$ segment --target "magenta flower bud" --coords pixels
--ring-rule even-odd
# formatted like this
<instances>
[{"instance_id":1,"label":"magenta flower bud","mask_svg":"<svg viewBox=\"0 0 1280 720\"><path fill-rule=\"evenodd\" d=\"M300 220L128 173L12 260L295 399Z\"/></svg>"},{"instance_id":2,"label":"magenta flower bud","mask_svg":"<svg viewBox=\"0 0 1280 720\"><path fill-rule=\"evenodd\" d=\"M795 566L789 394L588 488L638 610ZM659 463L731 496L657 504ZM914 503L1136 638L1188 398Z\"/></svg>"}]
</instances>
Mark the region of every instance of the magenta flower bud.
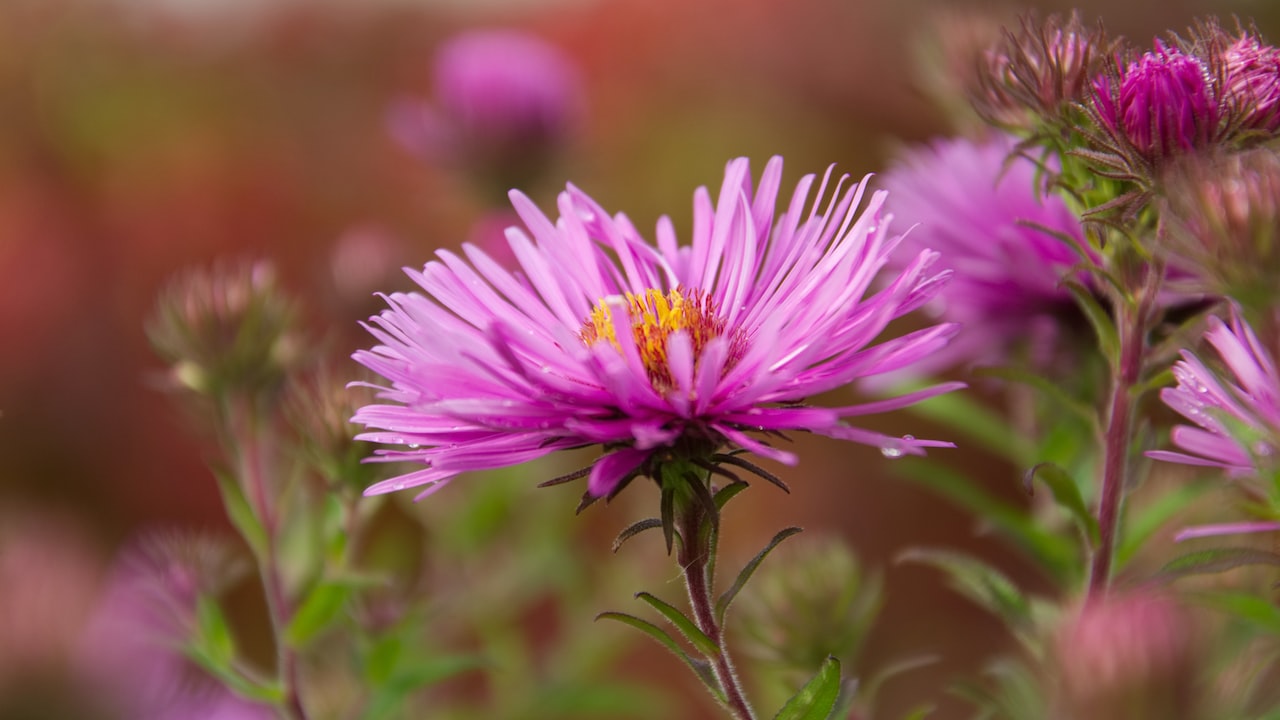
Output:
<instances>
[{"instance_id":1,"label":"magenta flower bud","mask_svg":"<svg viewBox=\"0 0 1280 720\"><path fill-rule=\"evenodd\" d=\"M1211 84L1208 68L1202 59L1156 41L1154 51L1145 53L1117 75L1110 73L1099 76L1094 83L1092 105L1095 119L1116 144L1153 166L1172 156L1208 146L1218 139L1221 114L1219 99Z\"/></svg>"}]
</instances>

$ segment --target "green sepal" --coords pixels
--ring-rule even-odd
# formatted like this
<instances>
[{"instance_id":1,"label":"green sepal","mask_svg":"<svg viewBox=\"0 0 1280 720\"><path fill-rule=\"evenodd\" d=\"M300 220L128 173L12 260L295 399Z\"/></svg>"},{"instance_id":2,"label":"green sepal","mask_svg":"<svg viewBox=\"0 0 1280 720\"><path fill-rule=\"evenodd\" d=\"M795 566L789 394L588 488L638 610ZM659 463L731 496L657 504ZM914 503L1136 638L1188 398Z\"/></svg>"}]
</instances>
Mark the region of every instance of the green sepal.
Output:
<instances>
[{"instance_id":1,"label":"green sepal","mask_svg":"<svg viewBox=\"0 0 1280 720\"><path fill-rule=\"evenodd\" d=\"M643 591L636 593L635 597L644 601L653 607L678 629L684 637L698 649L703 655L709 657L720 654L720 649L716 642L697 627L695 623L676 608L650 593Z\"/></svg>"},{"instance_id":2,"label":"green sepal","mask_svg":"<svg viewBox=\"0 0 1280 720\"><path fill-rule=\"evenodd\" d=\"M344 609L353 591L352 584L345 582L328 582L322 581L311 590L286 627L284 633L284 641L294 647L302 647L328 628Z\"/></svg>"},{"instance_id":3,"label":"green sepal","mask_svg":"<svg viewBox=\"0 0 1280 720\"><path fill-rule=\"evenodd\" d=\"M749 484L744 481L736 481L728 484L716 492L714 496L714 501L717 507L722 510L726 504L744 490L748 488Z\"/></svg>"},{"instance_id":4,"label":"green sepal","mask_svg":"<svg viewBox=\"0 0 1280 720\"><path fill-rule=\"evenodd\" d=\"M1280 554L1251 548L1238 547L1208 549L1188 553L1173 559L1164 565L1154 576L1157 580L1169 581L1192 575L1219 573L1250 565L1268 565L1280 567Z\"/></svg>"},{"instance_id":5,"label":"green sepal","mask_svg":"<svg viewBox=\"0 0 1280 720\"><path fill-rule=\"evenodd\" d=\"M764 559L775 547L788 538L802 532L802 528L792 526L778 532L763 549L744 566L733 583L717 600L714 613L717 625L723 626L725 615L730 605L754 573Z\"/></svg>"},{"instance_id":6,"label":"green sepal","mask_svg":"<svg viewBox=\"0 0 1280 720\"><path fill-rule=\"evenodd\" d=\"M827 720L831 718L841 691L841 668L839 660L832 656L828 656L814 677L793 696L786 703L778 713L774 716L774 720Z\"/></svg>"},{"instance_id":7,"label":"green sepal","mask_svg":"<svg viewBox=\"0 0 1280 720\"><path fill-rule=\"evenodd\" d=\"M619 533L612 545L611 549L613 553L617 553L625 542L641 532L654 528L663 527L663 521L658 518L648 518L639 521L631 525Z\"/></svg>"},{"instance_id":8,"label":"green sepal","mask_svg":"<svg viewBox=\"0 0 1280 720\"><path fill-rule=\"evenodd\" d=\"M609 619L624 623L641 631L669 650L689 666L718 701L723 704L728 701L714 676L711 666L707 661L693 658L664 630L650 622L626 613L608 611L597 614L596 619Z\"/></svg>"},{"instance_id":9,"label":"green sepal","mask_svg":"<svg viewBox=\"0 0 1280 720\"><path fill-rule=\"evenodd\" d=\"M1024 474L1023 483L1029 494L1034 492L1034 480L1038 477L1049 487L1056 503L1070 514L1079 527L1090 548L1096 547L1101 539L1098 522L1086 506L1077 484L1060 466L1050 462L1042 462L1033 466Z\"/></svg>"}]
</instances>

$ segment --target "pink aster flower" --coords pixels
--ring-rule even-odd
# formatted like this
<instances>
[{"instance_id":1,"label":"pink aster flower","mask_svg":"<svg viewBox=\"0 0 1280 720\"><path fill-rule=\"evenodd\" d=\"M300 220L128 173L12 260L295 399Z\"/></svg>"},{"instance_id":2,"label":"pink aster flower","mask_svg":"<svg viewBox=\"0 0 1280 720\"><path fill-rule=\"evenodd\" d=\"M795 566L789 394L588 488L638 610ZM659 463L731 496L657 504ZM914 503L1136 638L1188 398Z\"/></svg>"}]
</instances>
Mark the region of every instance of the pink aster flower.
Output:
<instances>
[{"instance_id":1,"label":"pink aster flower","mask_svg":"<svg viewBox=\"0 0 1280 720\"><path fill-rule=\"evenodd\" d=\"M1094 82L1091 110L1095 121L1108 137L1108 143L1123 156L1135 156L1149 165L1156 165L1165 158L1208 146L1219 139L1220 122L1223 109L1205 60L1156 40L1154 49L1128 64L1122 70L1101 74Z\"/></svg>"},{"instance_id":2,"label":"pink aster flower","mask_svg":"<svg viewBox=\"0 0 1280 720\"><path fill-rule=\"evenodd\" d=\"M1083 243L1079 220L1059 197L1038 195L1035 163L1023 157L1009 158L1015 139L998 134L982 140L947 139L905 152L883 177L898 219L912 226L904 243L911 248L935 248L955 274L951 283L939 294L938 309L944 318L964 325L965 332L930 364L937 366L958 361L986 363L1004 361L1017 344L1028 341L1033 359L1046 359L1064 325L1079 318L1074 302L1059 281L1083 258L1055 232Z\"/></svg>"},{"instance_id":3,"label":"pink aster flower","mask_svg":"<svg viewBox=\"0 0 1280 720\"><path fill-rule=\"evenodd\" d=\"M1215 348L1228 373L1216 373L1191 352L1183 350L1182 359L1172 367L1177 386L1162 390L1161 399L1171 408L1195 424L1175 426L1171 440L1182 451L1153 451L1146 453L1152 458L1185 464L1223 468L1232 476L1247 476L1272 469L1276 452L1280 445L1280 380L1273 357L1259 341L1253 330L1233 308L1229 324L1213 316L1204 338Z\"/></svg>"},{"instance_id":4,"label":"pink aster flower","mask_svg":"<svg viewBox=\"0 0 1280 720\"><path fill-rule=\"evenodd\" d=\"M558 196L559 220L551 221L518 191L510 197L526 228L506 231L520 269L509 272L475 246L464 246L465 259L445 249L420 272L408 272L423 291L387 296L389 307L367 326L380 344L353 357L391 383L378 395L384 402L359 409L353 420L370 428L359 438L391 445L375 459L421 463L425 467L370 487L369 494L422 486L421 499L461 473L517 464L564 449L601 444L606 452L589 469L588 499L613 495L638 475L658 479L668 464L711 468L722 463L754 468L726 450L745 450L790 465L797 457L753 435L803 431L880 446L893 455L951 443L888 436L848 424L846 418L894 409L959 386L954 383L875 403L816 408L805 401L868 376L898 370L941 350L957 328L947 323L872 344L890 321L920 306L936 293L949 273L931 271L938 253L920 249L878 293L870 289L902 238L890 233L884 192L875 192L860 213L867 181L842 189L844 177L824 207L831 171L822 177L812 207L805 209L816 177L803 177L782 214L774 214L783 161L773 158L754 188L746 158L728 163L718 202L703 187L695 193L692 243L681 246L669 219L658 220L655 246L645 241L625 215L610 215L572 184Z\"/></svg>"}]
</instances>

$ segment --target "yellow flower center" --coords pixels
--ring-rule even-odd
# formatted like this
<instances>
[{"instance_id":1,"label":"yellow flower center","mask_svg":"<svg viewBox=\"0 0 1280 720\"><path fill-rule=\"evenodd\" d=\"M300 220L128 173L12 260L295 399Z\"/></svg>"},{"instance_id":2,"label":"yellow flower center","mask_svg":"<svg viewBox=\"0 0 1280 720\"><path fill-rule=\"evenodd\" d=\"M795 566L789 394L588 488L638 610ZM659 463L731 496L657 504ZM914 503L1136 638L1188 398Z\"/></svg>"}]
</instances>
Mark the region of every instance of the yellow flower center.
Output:
<instances>
[{"instance_id":1,"label":"yellow flower center","mask_svg":"<svg viewBox=\"0 0 1280 720\"><path fill-rule=\"evenodd\" d=\"M667 356L667 340L672 333L683 330L691 340L695 368L703 350L710 341L725 334L726 322L720 316L715 303L702 290L677 288L664 292L653 288L640 295L626 293L624 297L635 344L650 380L656 389L665 390L674 387ZM602 299L596 303L581 329L580 336L586 345L591 346L603 340L620 349L615 332L610 299ZM746 339L741 330L734 327L725 370L731 368L742 355ZM614 308L621 304L612 302Z\"/></svg>"}]
</instances>

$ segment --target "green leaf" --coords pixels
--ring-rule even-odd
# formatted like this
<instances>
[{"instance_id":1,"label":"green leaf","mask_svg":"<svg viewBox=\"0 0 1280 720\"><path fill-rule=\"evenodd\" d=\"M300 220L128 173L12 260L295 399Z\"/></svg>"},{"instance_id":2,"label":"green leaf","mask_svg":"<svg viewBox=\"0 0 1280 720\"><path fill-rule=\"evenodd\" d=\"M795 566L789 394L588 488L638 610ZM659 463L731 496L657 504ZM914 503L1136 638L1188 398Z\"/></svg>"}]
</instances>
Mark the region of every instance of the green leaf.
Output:
<instances>
[{"instance_id":1,"label":"green leaf","mask_svg":"<svg viewBox=\"0 0 1280 720\"><path fill-rule=\"evenodd\" d=\"M201 595L197 598L196 609L196 636L193 642L208 661L219 667L228 668L232 665L236 653L234 639L224 614L216 600L206 595Z\"/></svg>"},{"instance_id":2,"label":"green leaf","mask_svg":"<svg viewBox=\"0 0 1280 720\"><path fill-rule=\"evenodd\" d=\"M1058 579L1069 578L1073 572L1078 572L1079 559L1074 541L1052 533L1039 525L1021 509L991 495L969 478L948 467L927 459L905 458L896 462L894 468L899 475L925 486L962 508L974 514L1012 540L1015 545L1030 555L1034 562Z\"/></svg>"},{"instance_id":3,"label":"green leaf","mask_svg":"<svg viewBox=\"0 0 1280 720\"><path fill-rule=\"evenodd\" d=\"M1025 438L1013 430L1007 420L975 400L966 393L952 392L930 398L927 402L917 403L908 407L905 411L943 424L963 434L977 445L1006 459L1018 466L1027 466L1035 461L1032 448ZM903 383L884 395L888 397L905 394L925 387L925 383Z\"/></svg>"},{"instance_id":4,"label":"green leaf","mask_svg":"<svg viewBox=\"0 0 1280 720\"><path fill-rule=\"evenodd\" d=\"M773 720L829 720L838 699L841 688L841 663L833 656L828 656L814 677L791 698L775 716Z\"/></svg>"},{"instance_id":5,"label":"green leaf","mask_svg":"<svg viewBox=\"0 0 1280 720\"><path fill-rule=\"evenodd\" d=\"M658 598L649 592L638 592L635 596L652 606L679 630L683 636L687 639L705 656L711 657L720 654L720 649L716 642L696 626L696 624L675 607Z\"/></svg>"},{"instance_id":6,"label":"green leaf","mask_svg":"<svg viewBox=\"0 0 1280 720\"><path fill-rule=\"evenodd\" d=\"M688 665L721 704L727 701L712 671L710 664L704 660L693 658L664 630L654 624L637 617L624 613L610 611L597 614L596 619L609 619L624 623L641 631L669 650Z\"/></svg>"},{"instance_id":7,"label":"green leaf","mask_svg":"<svg viewBox=\"0 0 1280 720\"><path fill-rule=\"evenodd\" d=\"M454 675L485 666L484 658L473 655L446 655L437 657L421 658L413 662L405 662L385 684L371 686L372 696L360 716L364 720L378 720L400 716L405 704L405 697L423 688L440 682Z\"/></svg>"},{"instance_id":8,"label":"green leaf","mask_svg":"<svg viewBox=\"0 0 1280 720\"><path fill-rule=\"evenodd\" d=\"M257 558L263 557L267 545L266 532L246 498L240 485L232 475L217 471L216 477L228 517L244 539Z\"/></svg>"},{"instance_id":9,"label":"green leaf","mask_svg":"<svg viewBox=\"0 0 1280 720\"><path fill-rule=\"evenodd\" d=\"M1280 555L1271 552L1242 547L1240 548L1222 548L1202 550L1180 556L1166 563L1155 575L1155 579L1168 581L1191 575L1220 573L1248 565L1268 565L1280 567Z\"/></svg>"},{"instance_id":10,"label":"green leaf","mask_svg":"<svg viewBox=\"0 0 1280 720\"><path fill-rule=\"evenodd\" d=\"M1054 403L1082 420L1091 427L1096 426L1097 418L1091 407L1068 394L1059 383L1019 367L1007 366L986 366L974 368L972 372L975 377L995 378L1026 385L1039 391Z\"/></svg>"},{"instance_id":11,"label":"green leaf","mask_svg":"<svg viewBox=\"0 0 1280 720\"><path fill-rule=\"evenodd\" d=\"M1093 292L1077 281L1068 279L1061 283L1072 295L1093 328L1103 354L1111 363L1114 368L1119 360L1119 335L1109 313L1101 305L1094 296Z\"/></svg>"},{"instance_id":12,"label":"green leaf","mask_svg":"<svg viewBox=\"0 0 1280 720\"><path fill-rule=\"evenodd\" d=\"M777 533L764 548L745 565L738 575L734 582L720 597L716 602L715 613L716 624L723 626L724 618L729 606L754 573L764 559L775 547L788 538L803 531L800 527L789 527Z\"/></svg>"},{"instance_id":13,"label":"green leaf","mask_svg":"<svg viewBox=\"0 0 1280 720\"><path fill-rule=\"evenodd\" d=\"M886 682L898 676L919 668L935 664L941 661L941 657L936 655L924 655L893 662L879 670L863 683L859 690L860 701L868 708L873 708L880 689Z\"/></svg>"},{"instance_id":14,"label":"green leaf","mask_svg":"<svg viewBox=\"0 0 1280 720\"><path fill-rule=\"evenodd\" d=\"M1199 598L1201 602L1252 624L1265 631L1274 635L1280 635L1280 609L1272 601L1251 593L1235 591L1223 591L1204 595Z\"/></svg>"},{"instance_id":15,"label":"green leaf","mask_svg":"<svg viewBox=\"0 0 1280 720\"><path fill-rule=\"evenodd\" d=\"M1134 503L1125 503L1129 511L1124 524L1121 540L1116 552L1115 564L1117 570L1123 569L1134 556L1163 525L1190 505L1209 489L1221 487L1221 483L1216 480L1183 484L1165 493L1139 510L1133 511Z\"/></svg>"},{"instance_id":16,"label":"green leaf","mask_svg":"<svg viewBox=\"0 0 1280 720\"><path fill-rule=\"evenodd\" d=\"M1087 508L1076 483L1061 467L1053 463L1043 462L1035 465L1024 474L1024 485L1030 494L1033 490L1033 483L1037 476L1049 487L1056 503L1070 514L1080 528L1091 548L1096 547L1099 542L1100 533L1097 521Z\"/></svg>"},{"instance_id":17,"label":"green leaf","mask_svg":"<svg viewBox=\"0 0 1280 720\"><path fill-rule=\"evenodd\" d=\"M293 647L302 647L330 626L343 610L354 589L347 583L321 582L310 592L285 629L284 640Z\"/></svg>"},{"instance_id":18,"label":"green leaf","mask_svg":"<svg viewBox=\"0 0 1280 720\"><path fill-rule=\"evenodd\" d=\"M897 562L915 562L933 566L943 571L949 576L953 588L976 603L1004 620L1015 629L1030 627L1032 621L1030 604L1024 595L1003 573L986 563L971 556L955 551L931 548L911 548L901 553L897 558Z\"/></svg>"}]
</instances>

